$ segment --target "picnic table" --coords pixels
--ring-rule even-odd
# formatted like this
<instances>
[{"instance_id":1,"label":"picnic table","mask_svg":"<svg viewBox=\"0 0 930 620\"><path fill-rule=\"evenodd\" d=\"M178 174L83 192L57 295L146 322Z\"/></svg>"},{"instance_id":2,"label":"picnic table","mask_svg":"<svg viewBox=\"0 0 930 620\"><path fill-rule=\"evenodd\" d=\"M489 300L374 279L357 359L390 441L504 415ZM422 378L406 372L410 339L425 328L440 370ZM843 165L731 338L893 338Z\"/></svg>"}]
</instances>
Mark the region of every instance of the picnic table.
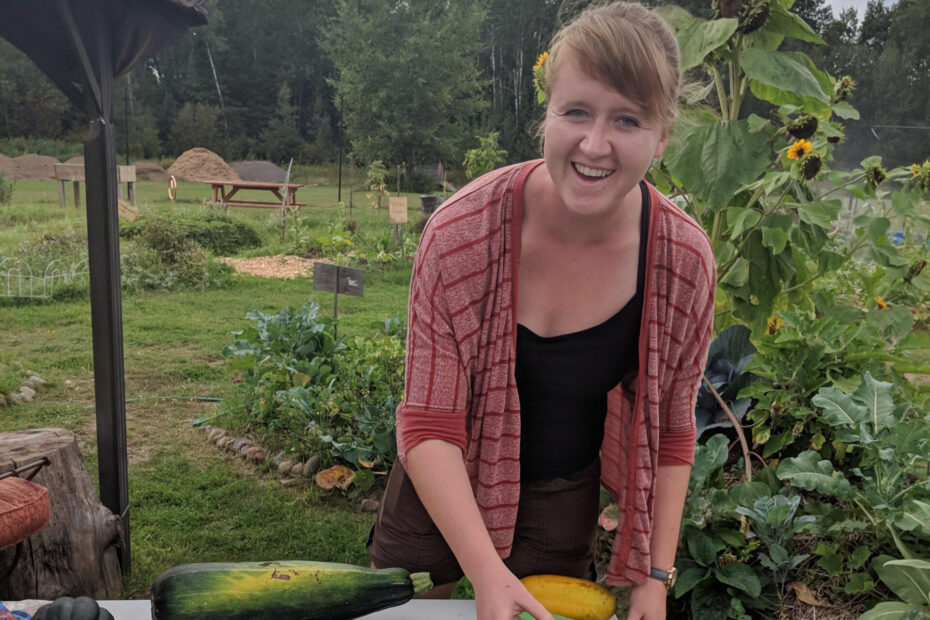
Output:
<instances>
[{"instance_id":1,"label":"picnic table","mask_svg":"<svg viewBox=\"0 0 930 620\"><path fill-rule=\"evenodd\" d=\"M284 186L282 183L235 180L208 180L203 182L210 184L213 190L213 203L222 206L227 210L232 207L280 208L284 200L281 191ZM251 199L245 200L233 199L239 190L262 190L270 192L276 197L277 201ZM296 201L296 191L304 185L298 184L286 184L287 198L285 207L291 211L307 204Z\"/></svg>"}]
</instances>

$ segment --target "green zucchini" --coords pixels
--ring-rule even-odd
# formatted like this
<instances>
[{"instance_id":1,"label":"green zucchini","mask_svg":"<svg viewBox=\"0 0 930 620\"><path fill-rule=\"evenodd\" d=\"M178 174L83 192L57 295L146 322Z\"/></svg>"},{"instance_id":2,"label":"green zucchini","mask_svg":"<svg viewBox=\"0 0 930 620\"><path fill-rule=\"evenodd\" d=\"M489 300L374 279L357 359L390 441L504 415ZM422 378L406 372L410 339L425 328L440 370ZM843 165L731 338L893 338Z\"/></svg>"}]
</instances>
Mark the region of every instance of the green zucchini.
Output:
<instances>
[{"instance_id":1,"label":"green zucchini","mask_svg":"<svg viewBox=\"0 0 930 620\"><path fill-rule=\"evenodd\" d=\"M373 569L344 564L306 561L281 561L277 562L208 563L182 565L171 568L156 578L151 587L152 615L155 620L253 620L257 618L280 620L339 620L355 618L385 608L402 604L432 588L428 573L409 573L401 568Z\"/></svg>"}]
</instances>

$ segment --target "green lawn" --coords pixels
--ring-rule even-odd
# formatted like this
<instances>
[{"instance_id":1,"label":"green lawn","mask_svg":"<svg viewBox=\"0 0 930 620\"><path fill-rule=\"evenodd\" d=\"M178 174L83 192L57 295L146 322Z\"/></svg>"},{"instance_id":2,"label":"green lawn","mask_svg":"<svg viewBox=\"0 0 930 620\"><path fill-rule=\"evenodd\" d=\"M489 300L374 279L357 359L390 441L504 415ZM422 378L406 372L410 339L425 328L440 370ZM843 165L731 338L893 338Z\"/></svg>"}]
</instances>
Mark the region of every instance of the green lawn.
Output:
<instances>
[{"instance_id":1,"label":"green lawn","mask_svg":"<svg viewBox=\"0 0 930 620\"><path fill-rule=\"evenodd\" d=\"M145 597L152 579L170 566L191 562L229 560L308 559L368 564L364 543L374 515L359 513L354 500L304 484L284 486L265 469L252 467L216 449L191 422L212 414L217 404L191 397L225 398L235 387L220 355L224 345L232 342L231 332L251 324L243 317L252 309L274 314L287 305L302 306L312 295L321 305L321 314L332 314L333 295L314 291L309 277L289 280L237 275L229 288L190 291L133 293L122 296L128 433L132 571L125 582L125 598ZM0 431L59 426L76 432L92 479L97 476L90 307L86 293L64 299L25 301L0 298L0 363L34 371L49 381L33 403L0 409ZM12 206L0 206L0 257L14 255L25 240L65 233L84 234L84 209L59 209L55 182L17 182ZM410 272L409 259L384 268L366 268L365 297L339 296L340 334L369 336L383 318L405 311ZM293 245L291 235L320 233L337 214L335 187L302 188L298 198L310 205L288 221L288 233L281 240L279 214L241 208L232 215L250 221L260 229L266 244L249 255L277 254ZM354 212L359 235L390 236L387 210L374 211L362 192L356 192ZM138 182L137 199L141 213L170 210L164 183ZM178 189L177 211L208 209L200 202L210 194L208 185L183 182ZM419 201L410 193L410 222L418 219Z\"/></svg>"}]
</instances>

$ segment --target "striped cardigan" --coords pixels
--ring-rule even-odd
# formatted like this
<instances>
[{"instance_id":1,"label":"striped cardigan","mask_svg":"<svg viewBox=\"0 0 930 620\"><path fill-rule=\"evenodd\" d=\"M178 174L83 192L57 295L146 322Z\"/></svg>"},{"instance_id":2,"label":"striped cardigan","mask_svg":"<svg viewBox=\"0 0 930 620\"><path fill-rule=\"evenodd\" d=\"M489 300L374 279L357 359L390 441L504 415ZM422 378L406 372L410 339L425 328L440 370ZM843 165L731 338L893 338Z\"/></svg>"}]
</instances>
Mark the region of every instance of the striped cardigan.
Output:
<instances>
[{"instance_id":1,"label":"striped cardigan","mask_svg":"<svg viewBox=\"0 0 930 620\"><path fill-rule=\"evenodd\" d=\"M541 162L537 160L500 169L471 182L438 209L425 227L414 264L409 301L405 396L397 411L397 441L400 461L405 464L407 451L424 440L438 438L460 446L486 529L502 558L510 554L520 491L520 409L515 378L517 278L521 236L522 192L528 173ZM601 483L619 500L620 516L606 582L616 586L643 583L649 573L655 473L659 464L693 461L695 431L693 410L711 335L716 266L708 239L701 227L650 185L651 202L646 284L639 344L640 372L610 391L602 451ZM685 445L685 459L663 458L662 441L678 454Z\"/></svg>"}]
</instances>

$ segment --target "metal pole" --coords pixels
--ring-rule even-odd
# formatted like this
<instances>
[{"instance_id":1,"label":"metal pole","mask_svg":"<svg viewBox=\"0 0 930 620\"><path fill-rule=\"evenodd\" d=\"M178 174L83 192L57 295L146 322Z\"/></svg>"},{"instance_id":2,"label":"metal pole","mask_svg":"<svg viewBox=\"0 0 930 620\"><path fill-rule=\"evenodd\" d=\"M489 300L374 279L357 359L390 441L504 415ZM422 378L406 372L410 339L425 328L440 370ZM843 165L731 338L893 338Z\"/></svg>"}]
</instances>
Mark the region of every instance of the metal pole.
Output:
<instances>
[{"instance_id":1,"label":"metal pole","mask_svg":"<svg viewBox=\"0 0 930 620\"><path fill-rule=\"evenodd\" d=\"M334 341L338 338L337 332L338 314L338 293L339 285L342 276L341 267L337 265L336 270L336 281L334 295Z\"/></svg>"},{"instance_id":2,"label":"metal pole","mask_svg":"<svg viewBox=\"0 0 930 620\"><path fill-rule=\"evenodd\" d=\"M337 202L341 202L342 178L343 157L344 143L344 130L343 121L344 101L344 97L340 97L340 124L339 145L338 168L338 185Z\"/></svg>"}]
</instances>

